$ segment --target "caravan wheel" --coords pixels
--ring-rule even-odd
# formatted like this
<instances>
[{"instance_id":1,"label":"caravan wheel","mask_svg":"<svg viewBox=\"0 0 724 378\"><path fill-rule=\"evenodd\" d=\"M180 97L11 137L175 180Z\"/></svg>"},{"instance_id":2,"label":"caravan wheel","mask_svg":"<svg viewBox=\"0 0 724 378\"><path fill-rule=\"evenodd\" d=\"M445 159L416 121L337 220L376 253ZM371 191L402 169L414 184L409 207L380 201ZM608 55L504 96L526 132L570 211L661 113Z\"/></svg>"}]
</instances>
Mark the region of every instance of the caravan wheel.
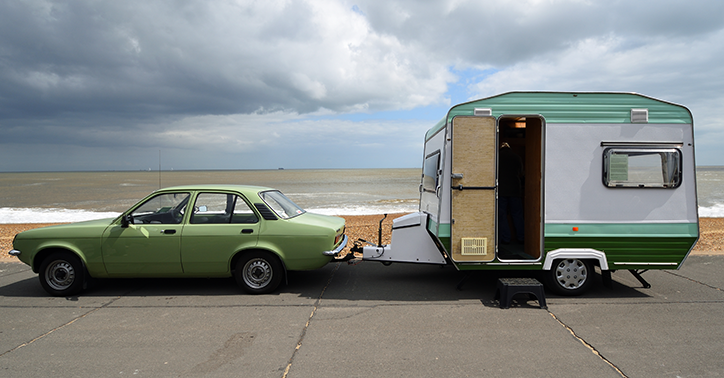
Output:
<instances>
[{"instance_id":1,"label":"caravan wheel","mask_svg":"<svg viewBox=\"0 0 724 378\"><path fill-rule=\"evenodd\" d=\"M589 261L576 259L566 259L562 260L557 260L556 263L549 272L548 276L550 289L555 292L562 295L573 296L582 294L589 289L592 282L594 269L592 265Z\"/></svg>"}]
</instances>

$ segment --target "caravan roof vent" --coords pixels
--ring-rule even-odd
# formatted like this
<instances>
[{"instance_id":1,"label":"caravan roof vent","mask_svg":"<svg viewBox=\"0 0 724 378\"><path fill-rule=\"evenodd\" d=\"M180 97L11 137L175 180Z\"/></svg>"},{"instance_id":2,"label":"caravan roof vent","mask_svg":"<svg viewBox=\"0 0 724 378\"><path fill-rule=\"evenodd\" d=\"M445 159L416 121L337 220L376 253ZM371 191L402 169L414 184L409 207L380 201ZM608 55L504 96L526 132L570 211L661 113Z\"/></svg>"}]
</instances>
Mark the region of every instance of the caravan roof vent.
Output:
<instances>
[{"instance_id":1,"label":"caravan roof vent","mask_svg":"<svg viewBox=\"0 0 724 378\"><path fill-rule=\"evenodd\" d=\"M490 108L475 108L474 111L474 115L477 116L492 116L492 109Z\"/></svg>"},{"instance_id":2,"label":"caravan roof vent","mask_svg":"<svg viewBox=\"0 0 724 378\"><path fill-rule=\"evenodd\" d=\"M648 123L648 109L631 109L631 122L634 123Z\"/></svg>"}]
</instances>

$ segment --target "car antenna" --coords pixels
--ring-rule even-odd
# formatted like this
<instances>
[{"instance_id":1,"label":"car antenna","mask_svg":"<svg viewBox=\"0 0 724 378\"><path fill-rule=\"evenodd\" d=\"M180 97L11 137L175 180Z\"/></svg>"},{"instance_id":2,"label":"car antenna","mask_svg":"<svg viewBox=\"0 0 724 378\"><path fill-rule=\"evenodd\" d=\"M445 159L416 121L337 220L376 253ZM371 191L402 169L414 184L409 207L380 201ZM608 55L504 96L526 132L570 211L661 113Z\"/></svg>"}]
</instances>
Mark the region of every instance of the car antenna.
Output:
<instances>
[{"instance_id":1,"label":"car antenna","mask_svg":"<svg viewBox=\"0 0 724 378\"><path fill-rule=\"evenodd\" d=\"M158 162L159 160L158 171L158 185L160 190L161 188L161 151L159 148L159 157Z\"/></svg>"}]
</instances>

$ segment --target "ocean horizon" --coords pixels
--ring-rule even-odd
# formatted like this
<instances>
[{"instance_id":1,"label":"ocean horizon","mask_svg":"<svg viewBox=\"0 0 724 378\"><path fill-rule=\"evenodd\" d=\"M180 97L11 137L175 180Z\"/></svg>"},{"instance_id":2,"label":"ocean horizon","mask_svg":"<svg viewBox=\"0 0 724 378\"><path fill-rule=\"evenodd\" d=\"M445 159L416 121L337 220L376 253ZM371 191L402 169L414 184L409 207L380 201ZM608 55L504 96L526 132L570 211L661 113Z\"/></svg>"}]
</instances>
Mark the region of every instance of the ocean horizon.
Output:
<instances>
[{"instance_id":1,"label":"ocean horizon","mask_svg":"<svg viewBox=\"0 0 724 378\"><path fill-rule=\"evenodd\" d=\"M245 184L271 187L280 190L307 211L329 215L366 215L416 212L419 202L420 168L342 169L324 169L181 170L91 171L48 172L0 172L0 223L7 224L30 223L62 223L115 217L153 191L164 187L192 184ZM724 167L717 166L697 167L699 217L724 218Z\"/></svg>"}]
</instances>

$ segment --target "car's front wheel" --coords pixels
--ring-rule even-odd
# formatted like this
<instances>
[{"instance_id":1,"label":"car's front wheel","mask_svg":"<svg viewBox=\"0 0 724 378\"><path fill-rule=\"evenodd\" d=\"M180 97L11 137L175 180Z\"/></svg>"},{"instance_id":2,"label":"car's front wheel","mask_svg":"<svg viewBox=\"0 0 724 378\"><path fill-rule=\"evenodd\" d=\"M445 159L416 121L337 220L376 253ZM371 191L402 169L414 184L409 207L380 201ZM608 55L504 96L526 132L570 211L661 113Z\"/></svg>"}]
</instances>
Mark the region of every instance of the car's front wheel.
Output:
<instances>
[{"instance_id":1,"label":"car's front wheel","mask_svg":"<svg viewBox=\"0 0 724 378\"><path fill-rule=\"evenodd\" d=\"M66 252L54 252L44 259L40 266L39 278L42 287L50 294L56 296L72 296L82 290L85 277L85 271L80 259L76 255Z\"/></svg>"},{"instance_id":2,"label":"car's front wheel","mask_svg":"<svg viewBox=\"0 0 724 378\"><path fill-rule=\"evenodd\" d=\"M240 287L246 292L252 294L265 294L273 292L281 283L283 274L283 266L277 257L270 253L262 251L248 253L241 257L236 264L235 274L235 278Z\"/></svg>"}]
</instances>

